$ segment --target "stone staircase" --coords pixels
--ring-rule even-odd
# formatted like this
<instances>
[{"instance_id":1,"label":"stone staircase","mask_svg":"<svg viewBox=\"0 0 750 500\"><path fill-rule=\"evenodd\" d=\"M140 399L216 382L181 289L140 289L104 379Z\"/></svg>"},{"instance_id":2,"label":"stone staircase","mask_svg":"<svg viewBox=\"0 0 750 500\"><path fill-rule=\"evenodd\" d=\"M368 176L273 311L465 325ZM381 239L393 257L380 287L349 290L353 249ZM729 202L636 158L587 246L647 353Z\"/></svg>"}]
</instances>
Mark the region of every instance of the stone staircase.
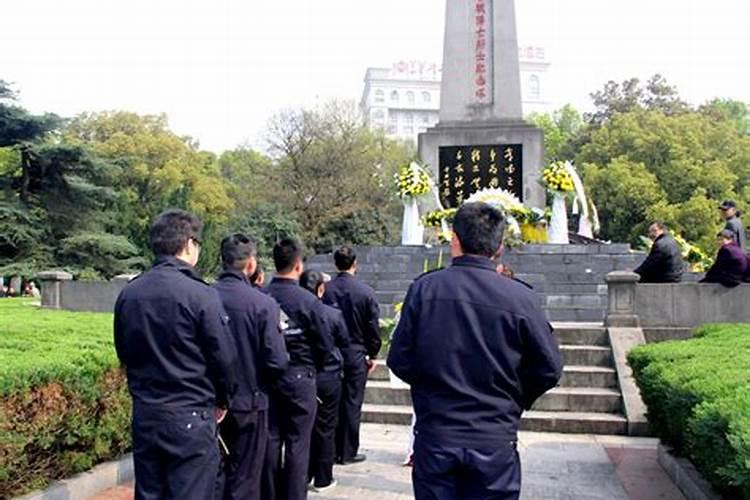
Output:
<instances>
[{"instance_id":1,"label":"stone staircase","mask_svg":"<svg viewBox=\"0 0 750 500\"><path fill-rule=\"evenodd\" d=\"M524 414L522 425L523 430L575 433L610 434L627 434L628 429L608 335L602 323L607 306L606 274L614 270L632 269L644 258L643 254L631 251L628 244L595 244L591 245L525 245L505 252L502 260L514 270L516 277L532 285L550 321L554 323L565 361L564 374L559 385L539 399L532 410ZM403 299L411 282L427 268L435 268L440 260L444 266L451 262L448 247L358 247L357 251L359 266L358 277L375 288L381 310L381 317L393 317L395 304ZM381 359L367 386L363 418L367 422L406 424L411 422L411 405L408 388L392 387L387 368ZM334 273L332 255L317 255L307 260L306 267Z\"/></svg>"},{"instance_id":2,"label":"stone staircase","mask_svg":"<svg viewBox=\"0 0 750 500\"><path fill-rule=\"evenodd\" d=\"M523 413L522 430L545 432L627 435L627 421L623 414L622 397L619 388L607 332L603 326L595 324L571 324L555 323L555 332L561 345L565 363L564 373L559 385L541 397L530 411ZM409 389L390 382L390 374L383 360L378 360L376 369L368 381L363 410L363 421L370 422L409 425L411 421L411 403Z\"/></svg>"}]
</instances>

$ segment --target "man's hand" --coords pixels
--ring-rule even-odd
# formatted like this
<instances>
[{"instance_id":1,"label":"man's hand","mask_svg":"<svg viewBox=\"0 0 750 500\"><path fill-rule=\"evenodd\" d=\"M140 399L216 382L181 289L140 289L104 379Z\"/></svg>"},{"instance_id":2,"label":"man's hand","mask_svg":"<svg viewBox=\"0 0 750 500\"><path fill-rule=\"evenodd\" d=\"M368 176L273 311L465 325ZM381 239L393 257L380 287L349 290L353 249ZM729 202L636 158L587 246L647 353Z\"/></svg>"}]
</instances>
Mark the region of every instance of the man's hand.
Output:
<instances>
[{"instance_id":1,"label":"man's hand","mask_svg":"<svg viewBox=\"0 0 750 500\"><path fill-rule=\"evenodd\" d=\"M215 418L217 424L219 424L223 421L227 414L227 409L223 408L215 408L214 414Z\"/></svg>"},{"instance_id":2,"label":"man's hand","mask_svg":"<svg viewBox=\"0 0 750 500\"><path fill-rule=\"evenodd\" d=\"M368 370L367 368L367 372L368 376L372 374L376 368L376 365L374 361L368 358L366 359Z\"/></svg>"}]
</instances>

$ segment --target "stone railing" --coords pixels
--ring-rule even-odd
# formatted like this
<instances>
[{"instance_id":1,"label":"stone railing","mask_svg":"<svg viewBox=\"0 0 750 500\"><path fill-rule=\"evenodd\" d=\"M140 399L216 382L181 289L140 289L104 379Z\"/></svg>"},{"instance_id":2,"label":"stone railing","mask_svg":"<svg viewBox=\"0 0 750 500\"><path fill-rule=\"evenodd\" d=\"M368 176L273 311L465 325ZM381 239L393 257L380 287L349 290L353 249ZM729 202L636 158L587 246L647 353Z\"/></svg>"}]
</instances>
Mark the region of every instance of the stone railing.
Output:
<instances>
[{"instance_id":1,"label":"stone railing","mask_svg":"<svg viewBox=\"0 0 750 500\"><path fill-rule=\"evenodd\" d=\"M114 311L114 304L119 293L133 276L127 275L119 276L109 281L97 281L93 282L75 281L70 273L58 271L49 271L38 274L37 278L41 284L41 307L56 309L62 309L74 311L110 312Z\"/></svg>"},{"instance_id":2,"label":"stone railing","mask_svg":"<svg viewBox=\"0 0 750 500\"><path fill-rule=\"evenodd\" d=\"M608 274L606 279L608 287L608 309L606 317L606 326L619 327L635 327L639 326L645 330L671 329L689 330L706 323L735 322L750 322L750 285L741 285L734 288L728 288L721 285L692 282L653 284L638 284L639 276L633 272L617 271Z\"/></svg>"}]
</instances>

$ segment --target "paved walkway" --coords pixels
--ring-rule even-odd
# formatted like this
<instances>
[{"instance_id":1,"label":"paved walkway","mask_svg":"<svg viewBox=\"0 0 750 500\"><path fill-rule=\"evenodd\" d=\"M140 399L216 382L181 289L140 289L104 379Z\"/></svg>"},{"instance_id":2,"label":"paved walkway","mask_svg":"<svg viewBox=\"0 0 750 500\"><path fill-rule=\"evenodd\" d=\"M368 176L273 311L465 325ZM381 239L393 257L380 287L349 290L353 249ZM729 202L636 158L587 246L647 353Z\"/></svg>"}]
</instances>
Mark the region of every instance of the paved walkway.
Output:
<instances>
[{"instance_id":1,"label":"paved walkway","mask_svg":"<svg viewBox=\"0 0 750 500\"><path fill-rule=\"evenodd\" d=\"M543 433L521 433L519 448L523 465L523 500L637 500L680 500L684 498L657 463L656 439L603 436L551 434ZM363 452L368 455L368 460L361 464L338 468L334 471L340 486L325 495L311 494L310 500L333 500L356 499L379 500L404 500L413 498L410 480L411 469L400 465L403 459L409 431L408 427L373 424L364 424L362 439ZM98 495L95 500L132 500L132 488L122 487Z\"/></svg>"}]
</instances>

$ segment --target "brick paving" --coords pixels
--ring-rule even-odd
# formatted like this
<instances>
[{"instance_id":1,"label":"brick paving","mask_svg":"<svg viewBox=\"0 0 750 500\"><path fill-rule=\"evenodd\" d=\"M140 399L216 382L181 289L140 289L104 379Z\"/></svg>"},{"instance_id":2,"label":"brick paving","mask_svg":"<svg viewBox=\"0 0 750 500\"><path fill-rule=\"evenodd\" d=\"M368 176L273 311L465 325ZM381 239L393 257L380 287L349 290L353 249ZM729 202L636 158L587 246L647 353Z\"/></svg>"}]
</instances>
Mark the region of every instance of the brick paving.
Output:
<instances>
[{"instance_id":1,"label":"brick paving","mask_svg":"<svg viewBox=\"0 0 750 500\"><path fill-rule=\"evenodd\" d=\"M682 496L656 461L657 440L645 438L537 433L521 433L519 449L523 466L523 500L684 500ZM364 463L338 468L334 471L340 485L326 494L310 494L310 500L338 500L362 498L369 500L405 500L413 498L410 479L411 469L400 465L404 457L409 427L374 424L365 424L363 428L362 446L369 459ZM132 488L125 486L105 491L92 500L133 500Z\"/></svg>"}]
</instances>

